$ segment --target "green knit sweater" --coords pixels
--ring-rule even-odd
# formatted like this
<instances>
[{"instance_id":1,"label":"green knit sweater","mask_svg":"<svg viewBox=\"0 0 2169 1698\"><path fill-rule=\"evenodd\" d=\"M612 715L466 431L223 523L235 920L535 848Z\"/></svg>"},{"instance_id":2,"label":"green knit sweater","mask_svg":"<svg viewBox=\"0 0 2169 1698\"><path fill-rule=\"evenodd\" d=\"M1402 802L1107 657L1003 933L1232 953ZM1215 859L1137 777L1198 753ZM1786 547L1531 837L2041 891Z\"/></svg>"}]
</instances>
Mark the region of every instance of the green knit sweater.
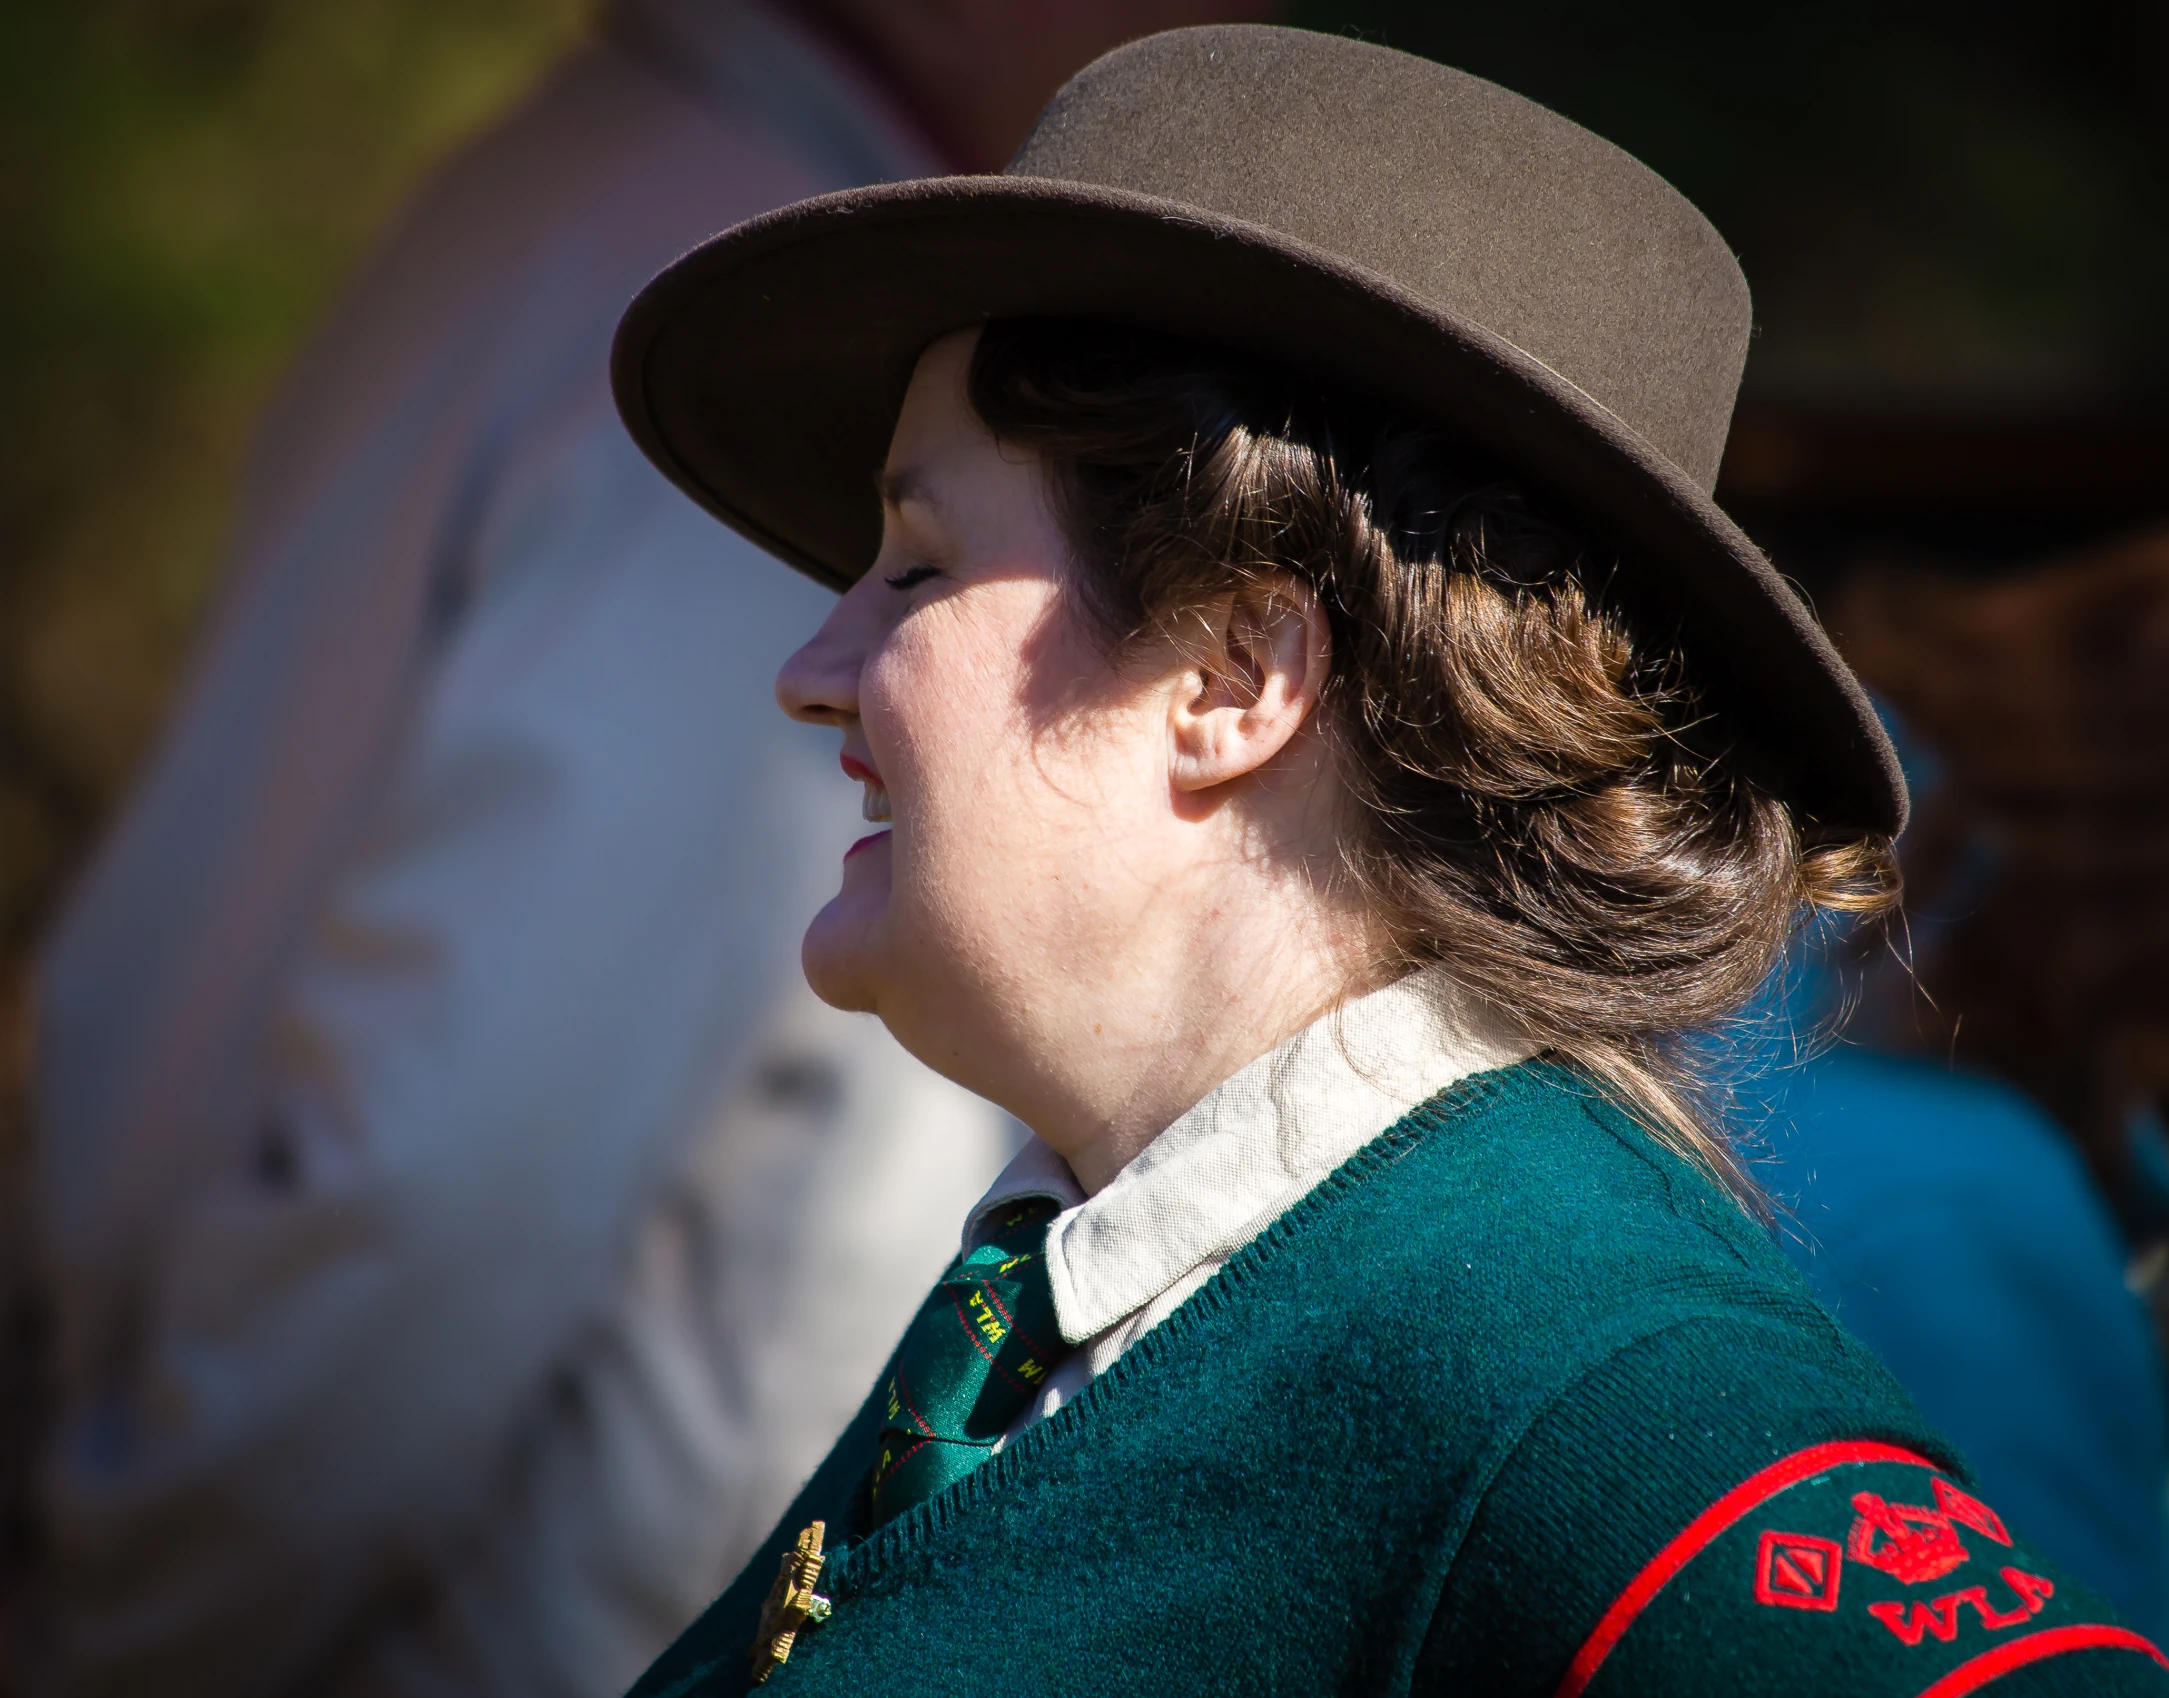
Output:
<instances>
[{"instance_id":1,"label":"green knit sweater","mask_svg":"<svg viewBox=\"0 0 2169 1698\"><path fill-rule=\"evenodd\" d=\"M824 1519L834 1553L817 1583L833 1613L802 1630L767 1693L1004 1694L1071 1693L1897 1694L2169 1691L2160 1657L2007 1530L1888 1375L1816 1305L1761 1228L1560 1069L1534 1062L1474 1079L1419 1108L1324 1182L1073 1401L946 1491L865 1537L854 1500L871 1458L871 1402L735 1585L647 1672L635 1698L741 1692L762 1600L799 1529Z\"/></svg>"}]
</instances>

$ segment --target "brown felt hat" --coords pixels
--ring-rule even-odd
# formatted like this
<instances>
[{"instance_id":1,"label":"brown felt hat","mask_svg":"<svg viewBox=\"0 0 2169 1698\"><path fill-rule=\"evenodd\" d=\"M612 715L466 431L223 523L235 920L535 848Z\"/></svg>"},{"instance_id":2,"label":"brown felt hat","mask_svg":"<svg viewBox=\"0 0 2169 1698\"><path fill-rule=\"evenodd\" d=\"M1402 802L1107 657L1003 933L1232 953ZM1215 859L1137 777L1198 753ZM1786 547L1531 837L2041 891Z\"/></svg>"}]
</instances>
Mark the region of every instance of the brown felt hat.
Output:
<instances>
[{"instance_id":1,"label":"brown felt hat","mask_svg":"<svg viewBox=\"0 0 2169 1698\"><path fill-rule=\"evenodd\" d=\"M1754 771L1808 823L1895 833L1908 805L1895 755L1860 687L1804 604L1711 498L1751 333L1749 290L1721 237L1674 189L1624 152L1548 110L1481 79L1374 45L1286 28L1224 25L1154 35L1102 57L1062 88L1003 175L900 182L817 197L736 226L685 255L644 288L619 325L612 377L622 417L646 454L688 494L752 540L830 586L848 587L875 559L882 520L873 487L916 356L947 331L1000 317L1055 316L1115 321L1206 339L1285 364L1480 444L1623 553L1614 587L1648 625L1676 637Z\"/></svg>"}]
</instances>

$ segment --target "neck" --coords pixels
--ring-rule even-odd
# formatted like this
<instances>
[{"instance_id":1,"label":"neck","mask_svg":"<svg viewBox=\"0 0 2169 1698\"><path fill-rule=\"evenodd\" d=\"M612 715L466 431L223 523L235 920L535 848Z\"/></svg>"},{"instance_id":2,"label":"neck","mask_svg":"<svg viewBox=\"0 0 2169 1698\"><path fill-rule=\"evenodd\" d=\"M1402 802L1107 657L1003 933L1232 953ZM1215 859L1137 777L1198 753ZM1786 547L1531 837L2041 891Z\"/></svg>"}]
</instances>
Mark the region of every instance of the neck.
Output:
<instances>
[{"instance_id":1,"label":"neck","mask_svg":"<svg viewBox=\"0 0 2169 1698\"><path fill-rule=\"evenodd\" d=\"M1087 1193L1096 1193L1171 1123L1224 1080L1325 1015L1345 997L1375 988L1375 975L1365 974L1362 929L1322 908L1314 892L1260 894L1247 901L1222 885L1192 909L1203 921L1186 929L1164 923L1168 903L1141 923L1119 970L1079 971L1068 981L1071 993L1038 1000L1041 1030L1021 1052L1034 1056L1033 1076L993 1093L1066 1160Z\"/></svg>"}]
</instances>

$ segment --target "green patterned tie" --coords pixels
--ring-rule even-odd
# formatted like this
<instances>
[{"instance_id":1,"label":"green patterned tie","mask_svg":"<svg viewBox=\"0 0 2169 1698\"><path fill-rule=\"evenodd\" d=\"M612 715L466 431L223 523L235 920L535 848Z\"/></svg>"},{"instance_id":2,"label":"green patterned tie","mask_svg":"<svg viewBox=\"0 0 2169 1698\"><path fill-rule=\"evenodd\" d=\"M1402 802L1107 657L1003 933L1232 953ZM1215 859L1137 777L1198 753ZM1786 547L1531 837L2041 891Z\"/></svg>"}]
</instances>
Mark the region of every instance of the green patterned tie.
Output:
<instances>
[{"instance_id":1,"label":"green patterned tie","mask_svg":"<svg viewBox=\"0 0 2169 1698\"><path fill-rule=\"evenodd\" d=\"M953 1264L922 1307L906 1335L887 1393L887 1409L869 1489L871 1521L876 1527L966 1476L987 1459L997 1441L1035 1398L1062 1351L1044 1254L1048 1224L1060 1209L1054 1201L1037 1197L1019 1200L995 1221L991 1238Z\"/></svg>"}]
</instances>

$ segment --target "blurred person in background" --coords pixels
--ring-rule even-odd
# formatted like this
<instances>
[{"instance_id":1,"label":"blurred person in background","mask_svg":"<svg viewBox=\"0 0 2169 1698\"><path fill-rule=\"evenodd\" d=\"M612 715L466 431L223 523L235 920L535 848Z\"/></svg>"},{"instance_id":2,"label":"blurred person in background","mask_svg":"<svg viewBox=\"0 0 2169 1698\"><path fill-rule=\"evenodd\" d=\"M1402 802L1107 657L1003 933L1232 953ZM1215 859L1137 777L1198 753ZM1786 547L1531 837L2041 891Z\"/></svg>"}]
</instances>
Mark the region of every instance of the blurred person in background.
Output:
<instances>
[{"instance_id":1,"label":"blurred person in background","mask_svg":"<svg viewBox=\"0 0 2169 1698\"><path fill-rule=\"evenodd\" d=\"M40 972L36 1096L43 1265L56 1318L58 1418L42 1480L53 1550L50 1685L65 1693L615 1693L729 1578L842 1427L1012 1143L1009 1122L912 1063L875 1022L826 1010L802 988L796 942L849 835L825 739L772 713L771 678L828 598L712 526L641 459L611 409L605 357L624 302L688 244L779 203L858 183L997 165L1067 73L1132 34L1266 9L1234 0L836 0L817 12L736 0L616 0L587 45L422 191L298 364L266 417L242 503L226 595L153 767L51 938Z\"/></svg>"},{"instance_id":2,"label":"blurred person in background","mask_svg":"<svg viewBox=\"0 0 2169 1698\"><path fill-rule=\"evenodd\" d=\"M1793 1202L1792 1252L1838 1318L1881 1354L1930 1418L1962 1446L2002 1511L2151 1635L2169 1630L2169 1437L2161 1353L2138 1289L2159 1285L2169 1221L2160 1145L2147 1126L2169 1094L2169 532L1985 586L1892 571L1861 575L1836 610L1847 653L1908 733L1920 807L1903 847L1914 918L1899 955L1807 967L1790 989L1795 1023L1826 1023L1865 974L1867 1006L1851 1030L1862 1047L1829 1048L1783 1082L1770 1187Z\"/></svg>"}]
</instances>

